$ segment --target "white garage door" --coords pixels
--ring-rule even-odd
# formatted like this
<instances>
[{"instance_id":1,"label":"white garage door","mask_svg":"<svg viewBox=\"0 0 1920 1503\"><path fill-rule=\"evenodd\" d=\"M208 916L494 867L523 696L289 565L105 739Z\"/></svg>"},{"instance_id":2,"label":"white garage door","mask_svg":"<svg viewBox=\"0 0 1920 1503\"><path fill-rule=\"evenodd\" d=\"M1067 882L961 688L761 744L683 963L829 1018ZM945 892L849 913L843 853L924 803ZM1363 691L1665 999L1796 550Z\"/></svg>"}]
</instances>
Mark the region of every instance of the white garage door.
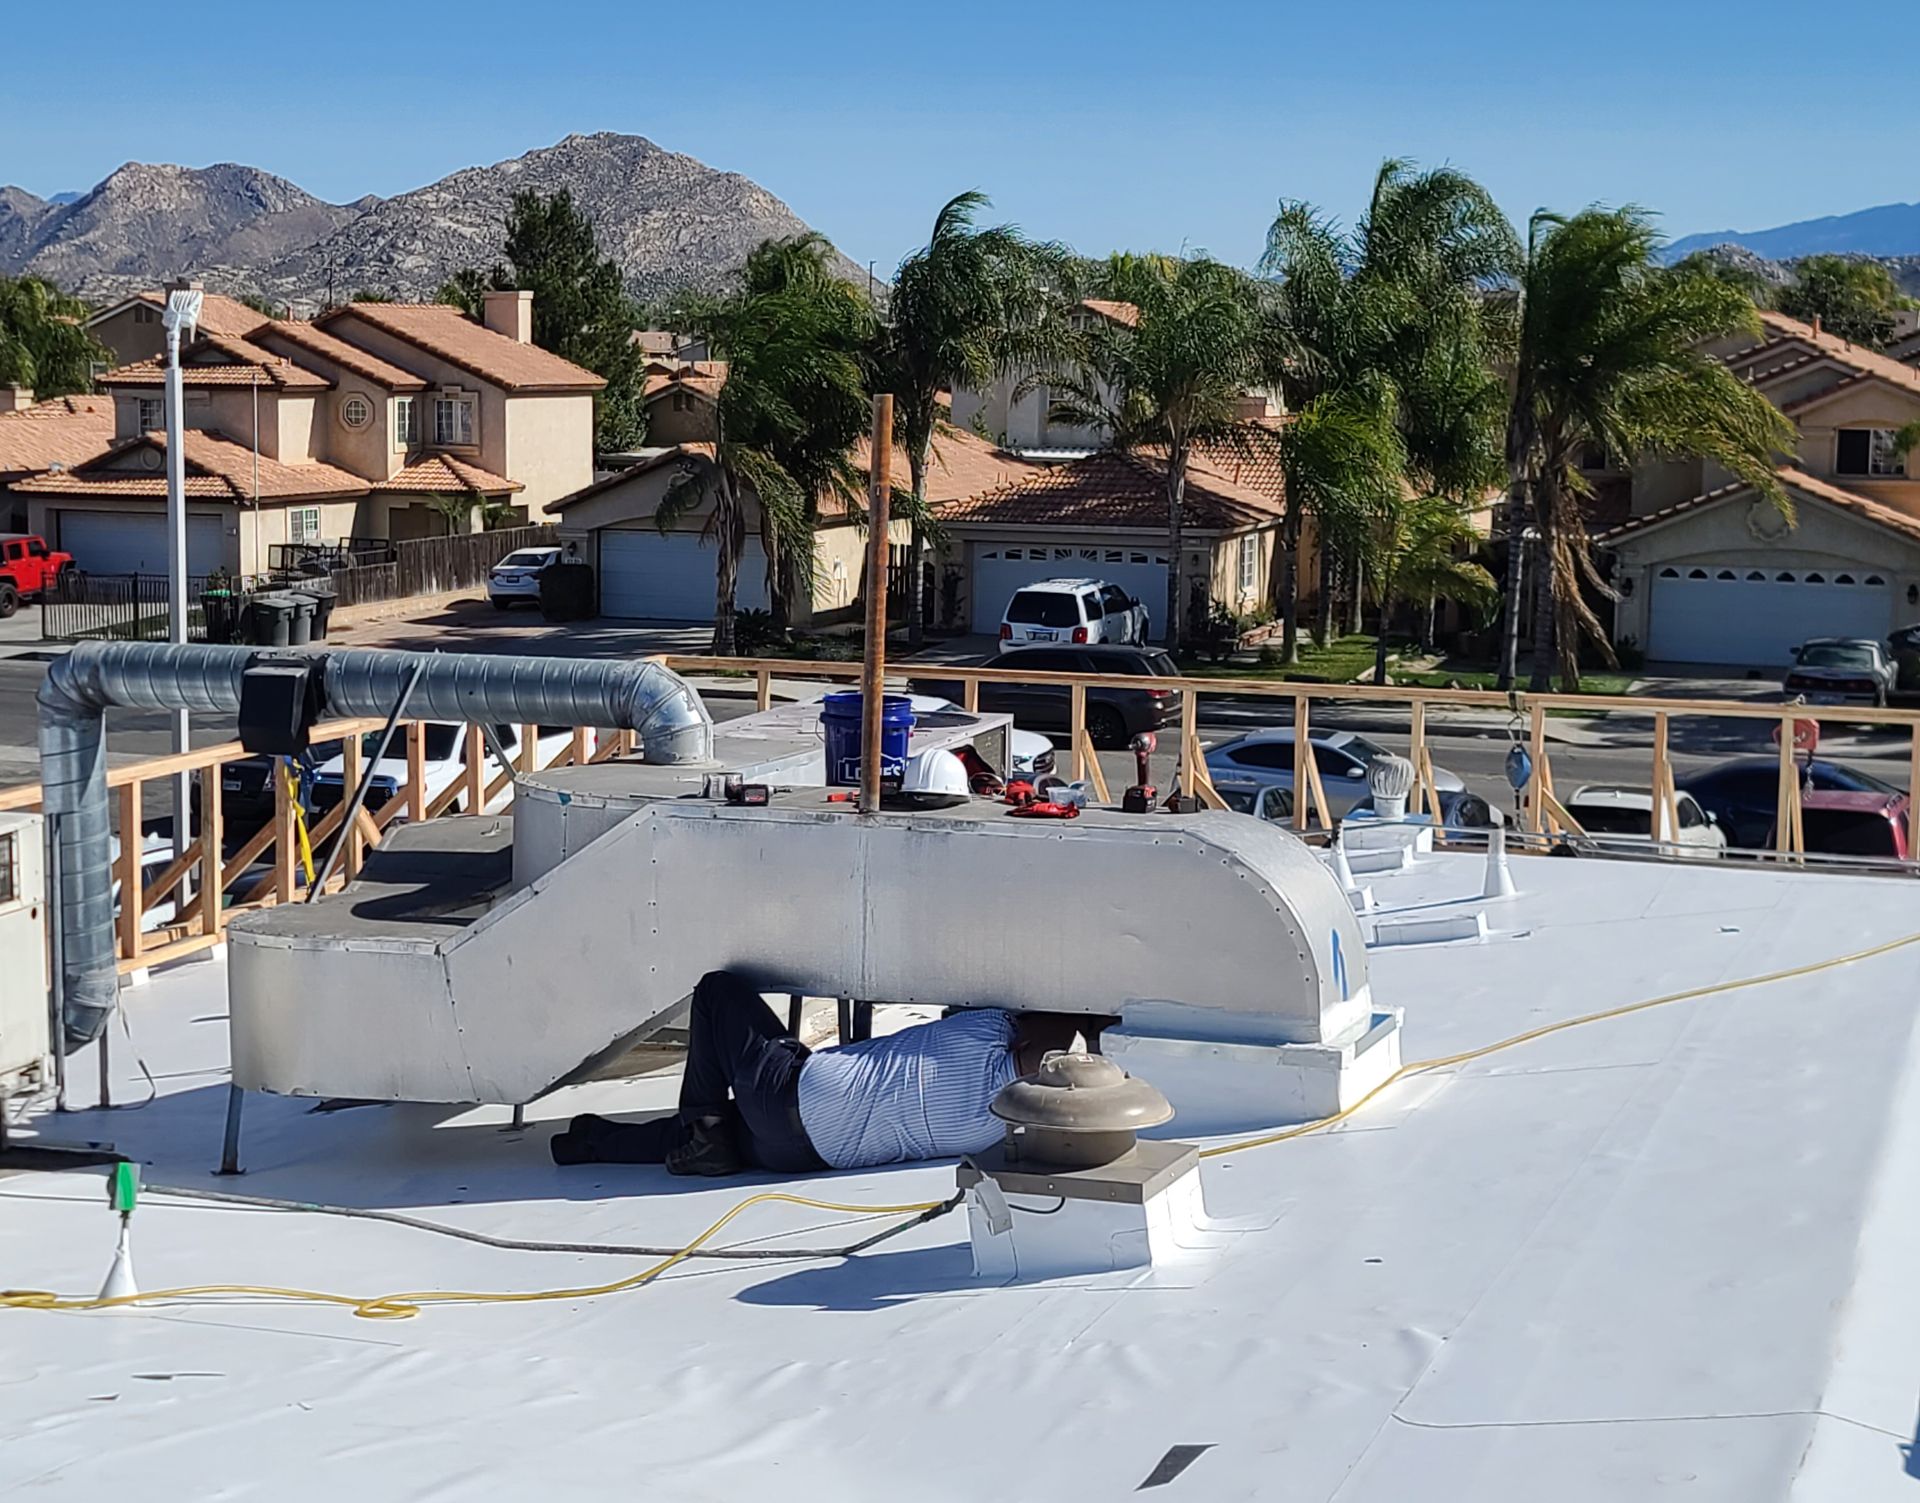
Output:
<instances>
[{"instance_id":1,"label":"white garage door","mask_svg":"<svg viewBox=\"0 0 1920 1503\"><path fill-rule=\"evenodd\" d=\"M132 515L62 509L58 514L56 545L74 556L78 569L96 575L167 574L169 566L166 518L161 515ZM187 519L189 576L203 576L225 564L224 527L221 517L189 514Z\"/></svg>"},{"instance_id":2,"label":"white garage door","mask_svg":"<svg viewBox=\"0 0 1920 1503\"><path fill-rule=\"evenodd\" d=\"M973 544L972 631L996 635L1009 599L1020 587L1038 580L1062 577L1085 577L1115 583L1146 604L1155 641L1163 638L1168 556L1164 550L1081 546L1010 546Z\"/></svg>"},{"instance_id":3,"label":"white garage door","mask_svg":"<svg viewBox=\"0 0 1920 1503\"><path fill-rule=\"evenodd\" d=\"M662 534L652 528L602 531L599 536L600 608L604 617L672 621L712 621L715 609L716 547L693 533ZM739 609L768 609L764 551L758 538L747 538L739 567L736 602Z\"/></svg>"},{"instance_id":4,"label":"white garage door","mask_svg":"<svg viewBox=\"0 0 1920 1503\"><path fill-rule=\"evenodd\" d=\"M1710 565L1664 566L1654 572L1647 657L1661 661L1785 667L1799 643L1816 636L1884 637L1891 627L1891 595L1887 578L1874 572L1754 568Z\"/></svg>"}]
</instances>

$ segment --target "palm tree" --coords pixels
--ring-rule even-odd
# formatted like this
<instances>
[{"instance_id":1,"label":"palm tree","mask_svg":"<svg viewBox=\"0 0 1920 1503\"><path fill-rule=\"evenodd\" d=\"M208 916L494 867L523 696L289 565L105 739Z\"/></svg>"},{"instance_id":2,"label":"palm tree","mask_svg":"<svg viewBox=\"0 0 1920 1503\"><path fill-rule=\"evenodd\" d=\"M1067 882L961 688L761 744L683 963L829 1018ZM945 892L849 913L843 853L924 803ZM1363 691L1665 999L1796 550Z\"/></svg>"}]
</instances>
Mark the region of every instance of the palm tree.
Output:
<instances>
[{"instance_id":1,"label":"palm tree","mask_svg":"<svg viewBox=\"0 0 1920 1503\"><path fill-rule=\"evenodd\" d=\"M956 196L938 211L928 243L905 258L897 271L877 349L880 388L894 394L896 431L907 456L912 497L905 508L910 523L914 581L908 592L907 628L910 645L920 646L924 632L924 585L920 576L927 516L926 483L933 441L941 422L940 394L958 388L981 389L1017 370L1057 360L1065 353L1066 326L1058 293L1062 248L1027 240L1014 225L975 228L975 216L990 203L983 194L969 191Z\"/></svg>"},{"instance_id":2,"label":"palm tree","mask_svg":"<svg viewBox=\"0 0 1920 1503\"><path fill-rule=\"evenodd\" d=\"M1788 504L1775 472L1776 456L1793 446L1794 427L1774 406L1701 350L1703 343L1737 331L1758 332L1758 314L1742 291L1716 278L1662 267L1654 260L1660 241L1646 213L1632 208L1592 209L1567 217L1541 211L1532 218L1518 290L1519 319L1506 447L1510 493L1509 537L1518 539L1529 515L1537 535L1532 690L1548 689L1557 664L1564 688L1577 690L1579 646L1590 640L1613 662L1604 631L1584 591L1610 592L1593 560L1582 502L1589 491L1576 462L1588 444L1615 455L1703 456L1784 507ZM1509 564L1508 636L1502 668L1503 687L1513 682L1519 572L1518 548Z\"/></svg>"},{"instance_id":3,"label":"palm tree","mask_svg":"<svg viewBox=\"0 0 1920 1503\"><path fill-rule=\"evenodd\" d=\"M1165 619L1169 646L1179 648L1184 618L1183 557L1184 499L1189 467L1197 452L1208 447L1247 448L1257 441L1240 416L1240 402L1248 391L1272 386L1280 378L1286 347L1270 300L1252 278L1209 257L1115 256L1098 270L1097 289L1102 297L1133 306L1138 316L1132 321L1089 319L1068 368L1034 377L1023 386L1047 385L1055 391L1051 411L1056 421L1104 429L1117 449L1148 449L1165 458L1169 560Z\"/></svg>"},{"instance_id":4,"label":"palm tree","mask_svg":"<svg viewBox=\"0 0 1920 1503\"><path fill-rule=\"evenodd\" d=\"M1380 613L1380 632L1376 644L1375 683L1385 683L1389 627L1396 605L1413 604L1422 608L1421 640L1427 642L1434 603L1444 596L1481 615L1497 605L1500 591L1490 572L1460 553L1480 540L1464 505L1441 495L1408 496L1390 508L1368 542L1368 574Z\"/></svg>"},{"instance_id":5,"label":"palm tree","mask_svg":"<svg viewBox=\"0 0 1920 1503\"><path fill-rule=\"evenodd\" d=\"M814 574L813 531L822 492L846 486L847 454L865 426L868 376L861 357L872 338L871 312L863 297L828 271L830 247L821 236L811 234L765 241L750 254L738 289L722 295L691 300L679 315L686 327L701 332L728 369L716 400L714 462L709 468L689 463L671 485L656 512L656 525L664 532L704 501L711 505L703 533L717 545L713 652L723 656L733 653L735 600L751 500L758 508L771 596L784 605Z\"/></svg>"}]
</instances>

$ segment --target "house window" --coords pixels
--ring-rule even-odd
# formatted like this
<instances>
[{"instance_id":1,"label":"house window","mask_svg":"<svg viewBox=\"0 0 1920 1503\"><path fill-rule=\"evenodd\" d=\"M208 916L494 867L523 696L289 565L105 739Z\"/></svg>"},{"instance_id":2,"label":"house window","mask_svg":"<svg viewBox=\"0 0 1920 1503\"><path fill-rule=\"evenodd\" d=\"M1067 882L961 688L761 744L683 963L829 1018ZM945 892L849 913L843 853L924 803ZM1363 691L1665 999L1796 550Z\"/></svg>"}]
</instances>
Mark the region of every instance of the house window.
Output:
<instances>
[{"instance_id":1,"label":"house window","mask_svg":"<svg viewBox=\"0 0 1920 1503\"><path fill-rule=\"evenodd\" d=\"M1835 473L1845 475L1876 476L1902 476L1906 474L1905 455L1895 444L1895 430L1880 428L1845 428L1837 430Z\"/></svg>"},{"instance_id":2,"label":"house window","mask_svg":"<svg viewBox=\"0 0 1920 1503\"><path fill-rule=\"evenodd\" d=\"M143 303L136 305L133 311L133 321L137 324L151 324L157 320L157 310L150 305Z\"/></svg>"},{"instance_id":3,"label":"house window","mask_svg":"<svg viewBox=\"0 0 1920 1503\"><path fill-rule=\"evenodd\" d=\"M288 509L288 528L289 542L295 544L320 542L320 510L316 507L298 507Z\"/></svg>"},{"instance_id":4,"label":"house window","mask_svg":"<svg viewBox=\"0 0 1920 1503\"><path fill-rule=\"evenodd\" d=\"M1605 446L1597 443L1587 443L1582 446L1578 460L1578 467L1584 472L1603 472L1612 469Z\"/></svg>"},{"instance_id":5,"label":"house window","mask_svg":"<svg viewBox=\"0 0 1920 1503\"><path fill-rule=\"evenodd\" d=\"M474 442L473 431L473 404L471 398L456 396L440 396L435 398L434 421L435 444L446 446L472 446Z\"/></svg>"},{"instance_id":6,"label":"house window","mask_svg":"<svg viewBox=\"0 0 1920 1503\"><path fill-rule=\"evenodd\" d=\"M163 429L165 425L165 407L163 398L154 398L142 397L137 399L137 409L138 429L143 432Z\"/></svg>"},{"instance_id":7,"label":"house window","mask_svg":"<svg viewBox=\"0 0 1920 1503\"><path fill-rule=\"evenodd\" d=\"M411 396L401 396L394 399L394 431L396 447L404 448L415 444L418 440L414 402Z\"/></svg>"},{"instance_id":8,"label":"house window","mask_svg":"<svg viewBox=\"0 0 1920 1503\"><path fill-rule=\"evenodd\" d=\"M695 404L691 394L684 392L675 392L672 396L672 410L676 412L690 412Z\"/></svg>"},{"instance_id":9,"label":"house window","mask_svg":"<svg viewBox=\"0 0 1920 1503\"><path fill-rule=\"evenodd\" d=\"M1254 592L1257 586L1258 562L1258 535L1249 534L1241 538L1239 556L1239 590L1242 595L1248 595Z\"/></svg>"},{"instance_id":10,"label":"house window","mask_svg":"<svg viewBox=\"0 0 1920 1503\"><path fill-rule=\"evenodd\" d=\"M352 430L364 429L372 419L372 407L366 398L358 394L350 394L341 401L340 418L343 425Z\"/></svg>"}]
</instances>

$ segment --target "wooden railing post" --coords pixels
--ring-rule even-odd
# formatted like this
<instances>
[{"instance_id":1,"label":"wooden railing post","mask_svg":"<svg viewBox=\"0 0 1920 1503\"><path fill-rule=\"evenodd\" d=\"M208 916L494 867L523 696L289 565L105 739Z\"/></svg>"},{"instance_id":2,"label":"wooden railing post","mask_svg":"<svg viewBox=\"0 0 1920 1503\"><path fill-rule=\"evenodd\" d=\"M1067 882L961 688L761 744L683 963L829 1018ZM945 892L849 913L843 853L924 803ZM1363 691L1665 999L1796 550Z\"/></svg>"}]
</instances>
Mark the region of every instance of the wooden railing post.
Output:
<instances>
[{"instance_id":1,"label":"wooden railing post","mask_svg":"<svg viewBox=\"0 0 1920 1503\"><path fill-rule=\"evenodd\" d=\"M771 708L771 670L763 667L755 670L756 696L756 707L760 712Z\"/></svg>"},{"instance_id":2,"label":"wooden railing post","mask_svg":"<svg viewBox=\"0 0 1920 1503\"><path fill-rule=\"evenodd\" d=\"M1083 749L1086 742L1086 689L1084 684L1075 683L1070 688L1071 781L1081 781L1086 775L1084 753Z\"/></svg>"},{"instance_id":3,"label":"wooden railing post","mask_svg":"<svg viewBox=\"0 0 1920 1503\"><path fill-rule=\"evenodd\" d=\"M1656 844L1675 841L1677 837L1677 801L1673 789L1668 748L1669 726L1666 712L1655 712L1652 757L1652 788L1653 810L1651 834Z\"/></svg>"},{"instance_id":4,"label":"wooden railing post","mask_svg":"<svg viewBox=\"0 0 1920 1503\"><path fill-rule=\"evenodd\" d=\"M406 728L407 799L406 809L409 820L416 823L424 819L426 810L425 763L424 746L426 726L421 720L409 721Z\"/></svg>"},{"instance_id":5,"label":"wooden railing post","mask_svg":"<svg viewBox=\"0 0 1920 1503\"><path fill-rule=\"evenodd\" d=\"M1545 812L1541 795L1545 788L1545 743L1544 730L1545 706L1537 701L1531 705L1529 743L1532 768L1528 791L1528 825L1533 834L1542 832Z\"/></svg>"},{"instance_id":6,"label":"wooden railing post","mask_svg":"<svg viewBox=\"0 0 1920 1503\"><path fill-rule=\"evenodd\" d=\"M537 771L538 740L538 727L530 724L524 724L519 727L520 735L520 744L517 750L518 771L523 774Z\"/></svg>"},{"instance_id":7,"label":"wooden railing post","mask_svg":"<svg viewBox=\"0 0 1920 1503\"><path fill-rule=\"evenodd\" d=\"M200 769L201 812L200 816L201 870L199 898L202 934L218 937L224 927L223 834L223 812L221 804L221 765L215 764Z\"/></svg>"},{"instance_id":8,"label":"wooden railing post","mask_svg":"<svg viewBox=\"0 0 1920 1503\"><path fill-rule=\"evenodd\" d=\"M477 723L467 723L464 732L464 813L471 815L484 814L487 777L487 751L483 734Z\"/></svg>"},{"instance_id":9,"label":"wooden railing post","mask_svg":"<svg viewBox=\"0 0 1920 1503\"><path fill-rule=\"evenodd\" d=\"M137 961L141 952L143 898L141 865L142 843L142 783L137 780L122 786L119 792L119 824L120 848L116 874L120 892L118 920L118 938L122 961Z\"/></svg>"},{"instance_id":10,"label":"wooden railing post","mask_svg":"<svg viewBox=\"0 0 1920 1503\"><path fill-rule=\"evenodd\" d=\"M1416 698L1411 706L1410 744L1409 758L1416 772L1408 812L1414 815L1425 813L1427 808L1427 791L1425 783L1426 749L1426 702ZM1440 811L1436 805L1432 811L1437 824Z\"/></svg>"},{"instance_id":11,"label":"wooden railing post","mask_svg":"<svg viewBox=\"0 0 1920 1503\"><path fill-rule=\"evenodd\" d=\"M278 903L291 903L295 892L295 867L297 856L297 836L293 801L289 793L287 769L280 757L269 758L274 790L275 865L274 870L275 893Z\"/></svg>"},{"instance_id":12,"label":"wooden railing post","mask_svg":"<svg viewBox=\"0 0 1920 1503\"><path fill-rule=\"evenodd\" d=\"M1311 783L1307 771L1310 764L1309 725L1310 717L1308 696L1303 692L1295 691L1294 703L1293 828L1301 832L1308 828Z\"/></svg>"},{"instance_id":13,"label":"wooden railing post","mask_svg":"<svg viewBox=\"0 0 1920 1503\"><path fill-rule=\"evenodd\" d=\"M969 677L963 681L963 708L969 713L979 714L979 705L980 683L978 679Z\"/></svg>"},{"instance_id":14,"label":"wooden railing post","mask_svg":"<svg viewBox=\"0 0 1920 1503\"><path fill-rule=\"evenodd\" d=\"M347 737L343 744L343 804L351 800L364 774L362 740L358 733ZM364 858L365 846L360 822L356 819L351 825L340 831L336 838L346 841L343 863L345 881L351 882L359 875Z\"/></svg>"},{"instance_id":15,"label":"wooden railing post","mask_svg":"<svg viewBox=\"0 0 1920 1503\"><path fill-rule=\"evenodd\" d=\"M1198 774L1193 762L1200 752L1197 729L1198 690L1190 687L1182 692L1181 723L1180 791L1183 807L1187 801L1195 796Z\"/></svg>"}]
</instances>

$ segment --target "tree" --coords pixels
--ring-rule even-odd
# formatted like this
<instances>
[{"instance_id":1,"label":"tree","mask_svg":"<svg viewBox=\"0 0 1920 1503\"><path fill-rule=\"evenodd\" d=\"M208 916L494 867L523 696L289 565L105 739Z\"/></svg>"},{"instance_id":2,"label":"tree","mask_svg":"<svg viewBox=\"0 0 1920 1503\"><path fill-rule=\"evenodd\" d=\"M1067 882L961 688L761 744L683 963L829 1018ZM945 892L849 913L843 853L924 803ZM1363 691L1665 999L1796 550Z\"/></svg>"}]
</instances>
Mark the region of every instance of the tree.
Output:
<instances>
[{"instance_id":1,"label":"tree","mask_svg":"<svg viewBox=\"0 0 1920 1503\"><path fill-rule=\"evenodd\" d=\"M433 494L426 497L426 503L447 522L449 535L462 535L471 531L471 521L475 511L479 511L483 530L492 531L516 524L519 519L518 510L509 499L498 496L485 496L469 490L449 495Z\"/></svg>"},{"instance_id":2,"label":"tree","mask_svg":"<svg viewBox=\"0 0 1920 1503\"><path fill-rule=\"evenodd\" d=\"M1380 630L1376 646L1375 683L1385 683L1389 625L1396 605L1412 604L1423 608L1418 633L1424 646L1430 643L1432 610L1438 598L1449 598L1482 615L1497 605L1500 591L1491 574L1481 564L1462 557L1460 552L1480 540L1464 505L1441 495L1411 496L1390 508L1370 539L1368 574L1380 612Z\"/></svg>"},{"instance_id":3,"label":"tree","mask_svg":"<svg viewBox=\"0 0 1920 1503\"><path fill-rule=\"evenodd\" d=\"M613 451L635 448L644 439L644 358L631 336L640 321L617 262L601 255L591 219L575 203L568 189L547 196L530 189L515 193L506 220L503 263L485 275L470 267L455 272L441 288L438 296L478 317L487 291L516 289L533 291L533 343L601 376L608 383L596 400L596 447Z\"/></svg>"},{"instance_id":4,"label":"tree","mask_svg":"<svg viewBox=\"0 0 1920 1503\"><path fill-rule=\"evenodd\" d=\"M1781 312L1808 321L1818 319L1824 331L1877 350L1893 339L1896 312L1916 306L1913 300L1904 295L1885 266L1876 261L1852 256L1824 254L1806 257L1794 264L1794 280L1777 294L1776 304Z\"/></svg>"},{"instance_id":5,"label":"tree","mask_svg":"<svg viewBox=\"0 0 1920 1503\"><path fill-rule=\"evenodd\" d=\"M1736 246L1711 247L1693 253L1674 264L1677 272L1706 275L1734 286L1759 308L1774 308L1781 289L1760 270L1758 260Z\"/></svg>"},{"instance_id":6,"label":"tree","mask_svg":"<svg viewBox=\"0 0 1920 1503\"><path fill-rule=\"evenodd\" d=\"M94 362L108 363L112 356L87 330L85 321L92 311L82 300L63 294L55 284L30 275L17 278L0 278L0 383L30 387L42 398L88 391Z\"/></svg>"},{"instance_id":7,"label":"tree","mask_svg":"<svg viewBox=\"0 0 1920 1503\"><path fill-rule=\"evenodd\" d=\"M867 372L862 357L874 338L871 307L860 293L831 274L827 241L811 234L764 242L750 255L737 291L690 300L677 317L703 334L728 371L716 399L715 460L711 468L688 464L656 509L656 525L664 532L702 503L711 504L704 533L717 544L714 654L732 656L738 569L745 542L749 501L757 502L773 598L783 604L800 584L813 582L813 529L822 496L837 491L852 503L854 494L848 455L868 419Z\"/></svg>"},{"instance_id":8,"label":"tree","mask_svg":"<svg viewBox=\"0 0 1920 1503\"><path fill-rule=\"evenodd\" d=\"M371 288L362 287L353 292L349 300L351 303L372 304L394 302L395 298L390 294Z\"/></svg>"},{"instance_id":9,"label":"tree","mask_svg":"<svg viewBox=\"0 0 1920 1503\"><path fill-rule=\"evenodd\" d=\"M1774 463L1794 442L1794 428L1778 410L1701 349L1705 342L1739 331L1758 332L1758 314L1740 290L1712 277L1660 267L1654 258L1659 242L1648 215L1638 209L1592 209L1567 217L1542 211L1532 218L1518 289L1519 324L1506 443L1510 491L1509 537L1518 541L1529 516L1537 533L1532 689L1548 689L1557 664L1564 687L1578 689L1578 647L1590 639L1611 663L1611 649L1584 591L1609 592L1593 561L1582 502L1589 490L1576 461L1589 443L1616 455L1704 456L1785 507ZM1517 546L1509 563L1508 638L1502 666L1503 686L1513 680L1520 563Z\"/></svg>"},{"instance_id":10,"label":"tree","mask_svg":"<svg viewBox=\"0 0 1920 1503\"><path fill-rule=\"evenodd\" d=\"M1164 616L1169 646L1179 649L1185 620L1183 570L1185 492L1190 463L1205 448L1245 448L1255 442L1238 410L1245 392L1273 385L1281 375L1285 354L1282 332L1259 285L1243 273L1205 256L1188 258L1119 255L1101 267L1095 286L1102 297L1133 306L1135 320L1089 319L1065 367L1032 378L1022 386L1049 385L1055 392L1051 410L1058 421L1106 429L1115 448L1150 450L1165 458L1169 564Z\"/></svg>"},{"instance_id":11,"label":"tree","mask_svg":"<svg viewBox=\"0 0 1920 1503\"><path fill-rule=\"evenodd\" d=\"M908 256L898 268L877 346L879 388L894 394L896 429L908 461L911 495L907 508L911 529L910 555L915 578L908 592L907 628L910 645L919 646L924 634L924 582L920 577L927 522L926 485L934 438L942 417L941 393L956 388L980 389L1014 371L1059 359L1065 352L1067 327L1058 293L1061 248L1027 241L1013 225L975 228L975 216L990 202L979 192L963 192L938 212L928 243Z\"/></svg>"}]
</instances>

